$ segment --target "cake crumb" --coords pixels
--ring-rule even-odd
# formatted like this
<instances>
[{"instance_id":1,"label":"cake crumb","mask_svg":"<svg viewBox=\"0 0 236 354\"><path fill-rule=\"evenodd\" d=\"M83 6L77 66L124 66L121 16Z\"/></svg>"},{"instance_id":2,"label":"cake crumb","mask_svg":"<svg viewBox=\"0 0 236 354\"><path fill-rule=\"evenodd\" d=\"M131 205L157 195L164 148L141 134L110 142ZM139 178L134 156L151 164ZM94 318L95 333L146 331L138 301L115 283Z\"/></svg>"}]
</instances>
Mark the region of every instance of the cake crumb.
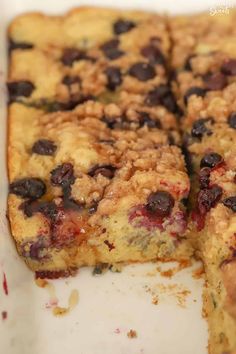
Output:
<instances>
[{"instance_id":1,"label":"cake crumb","mask_svg":"<svg viewBox=\"0 0 236 354\"><path fill-rule=\"evenodd\" d=\"M159 283L151 287L147 286L147 285L144 287L146 292L151 294L152 298L152 303L156 305L161 301L165 301L167 297L172 298L174 298L177 303L177 305L183 308L185 308L188 295L192 292L191 291L178 284L169 284L167 285Z\"/></svg>"},{"instance_id":2,"label":"cake crumb","mask_svg":"<svg viewBox=\"0 0 236 354\"><path fill-rule=\"evenodd\" d=\"M204 269L202 265L201 266L194 270L193 269L192 276L194 279L199 279L203 277L204 275Z\"/></svg>"},{"instance_id":3,"label":"cake crumb","mask_svg":"<svg viewBox=\"0 0 236 354\"><path fill-rule=\"evenodd\" d=\"M137 338L137 334L136 330L130 329L128 333L127 332L127 337L133 339L133 338Z\"/></svg>"},{"instance_id":4,"label":"cake crumb","mask_svg":"<svg viewBox=\"0 0 236 354\"><path fill-rule=\"evenodd\" d=\"M8 311L2 311L2 320L6 320L8 315L7 312Z\"/></svg>"}]
</instances>

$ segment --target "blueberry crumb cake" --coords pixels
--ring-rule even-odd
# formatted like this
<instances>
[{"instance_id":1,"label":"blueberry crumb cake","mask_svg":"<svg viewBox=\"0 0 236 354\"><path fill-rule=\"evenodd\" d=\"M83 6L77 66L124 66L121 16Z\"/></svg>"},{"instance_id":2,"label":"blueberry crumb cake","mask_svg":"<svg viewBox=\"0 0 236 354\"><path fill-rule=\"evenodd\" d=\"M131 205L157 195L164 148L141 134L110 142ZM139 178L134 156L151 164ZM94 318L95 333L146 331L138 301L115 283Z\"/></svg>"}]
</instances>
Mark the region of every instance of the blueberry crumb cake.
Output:
<instances>
[{"instance_id":1,"label":"blueberry crumb cake","mask_svg":"<svg viewBox=\"0 0 236 354\"><path fill-rule=\"evenodd\" d=\"M9 27L9 54L10 60L8 81L9 103L8 125L9 129L8 150L9 190L8 207L11 230L19 253L38 277L54 278L74 274L79 267L87 265L111 264L160 260L185 260L195 255L203 261L206 273L206 286L204 292L204 310L208 316L210 333L209 350L211 354L232 354L236 347L236 159L236 62L235 28L236 12L232 10L229 15L210 16L206 14L170 17L145 12L125 11L89 7L72 10L64 16L55 17L34 13L18 16Z\"/></svg>"}]
</instances>

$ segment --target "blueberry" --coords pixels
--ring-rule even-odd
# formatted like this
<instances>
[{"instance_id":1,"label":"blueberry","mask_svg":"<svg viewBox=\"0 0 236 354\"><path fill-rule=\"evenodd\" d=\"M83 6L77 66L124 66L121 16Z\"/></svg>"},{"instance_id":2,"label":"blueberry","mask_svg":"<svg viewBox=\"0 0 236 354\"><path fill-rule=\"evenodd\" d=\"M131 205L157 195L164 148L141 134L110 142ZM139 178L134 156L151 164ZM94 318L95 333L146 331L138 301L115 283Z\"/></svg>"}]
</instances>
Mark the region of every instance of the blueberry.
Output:
<instances>
[{"instance_id":1,"label":"blueberry","mask_svg":"<svg viewBox=\"0 0 236 354\"><path fill-rule=\"evenodd\" d=\"M23 198L36 199L40 198L42 196L46 193L46 186L44 182L41 179L37 178L24 178L22 179L16 180L16 181L10 184L10 193L14 194Z\"/></svg>"},{"instance_id":2,"label":"blueberry","mask_svg":"<svg viewBox=\"0 0 236 354\"><path fill-rule=\"evenodd\" d=\"M174 199L170 193L165 191L156 191L158 192L151 193L148 198L147 200L146 209L157 216L161 217L165 217L169 216L173 208L175 202Z\"/></svg>"},{"instance_id":3,"label":"blueberry","mask_svg":"<svg viewBox=\"0 0 236 354\"><path fill-rule=\"evenodd\" d=\"M111 60L114 60L120 57L124 54L124 52L118 48L119 44L119 40L117 39L113 39L106 42L100 46L100 48L103 52L106 57Z\"/></svg>"},{"instance_id":4,"label":"blueberry","mask_svg":"<svg viewBox=\"0 0 236 354\"><path fill-rule=\"evenodd\" d=\"M185 106L188 102L189 98L193 95L200 96L200 97L204 97L207 91L206 89L199 87L192 87L190 88L186 91L186 92L184 96L184 100Z\"/></svg>"},{"instance_id":5,"label":"blueberry","mask_svg":"<svg viewBox=\"0 0 236 354\"><path fill-rule=\"evenodd\" d=\"M213 119L211 118L207 118L203 119L199 119L193 123L193 126L191 132L192 137L202 138L204 134L211 135L212 133L212 132L206 125L206 123L213 123Z\"/></svg>"},{"instance_id":6,"label":"blueberry","mask_svg":"<svg viewBox=\"0 0 236 354\"><path fill-rule=\"evenodd\" d=\"M105 71L105 73L107 77L107 88L112 91L114 91L117 87L118 86L122 83L122 75L120 69L117 67L108 67Z\"/></svg>"},{"instance_id":7,"label":"blueberry","mask_svg":"<svg viewBox=\"0 0 236 354\"><path fill-rule=\"evenodd\" d=\"M221 187L217 185L213 185L210 189L205 189L201 190L198 194L198 208L201 214L206 214L210 209L216 205L216 204L220 199L223 193L223 191Z\"/></svg>"},{"instance_id":8,"label":"blueberry","mask_svg":"<svg viewBox=\"0 0 236 354\"><path fill-rule=\"evenodd\" d=\"M141 55L148 59L149 63L152 64L156 64L165 65L165 63L166 61L164 56L160 49L153 45L147 45L141 49Z\"/></svg>"},{"instance_id":9,"label":"blueberry","mask_svg":"<svg viewBox=\"0 0 236 354\"><path fill-rule=\"evenodd\" d=\"M230 197L229 197L223 200L223 204L228 208L230 209L234 212L236 212L236 196L232 196Z\"/></svg>"},{"instance_id":10,"label":"blueberry","mask_svg":"<svg viewBox=\"0 0 236 354\"><path fill-rule=\"evenodd\" d=\"M200 163L200 167L208 167L213 168L218 165L222 162L223 162L223 160L222 156L217 153L213 153L206 154L202 159Z\"/></svg>"},{"instance_id":11,"label":"blueberry","mask_svg":"<svg viewBox=\"0 0 236 354\"><path fill-rule=\"evenodd\" d=\"M45 155L49 156L54 155L55 151L56 151L57 147L53 141L45 139L39 139L39 140L35 142L32 148L32 152L41 155Z\"/></svg>"},{"instance_id":12,"label":"blueberry","mask_svg":"<svg viewBox=\"0 0 236 354\"><path fill-rule=\"evenodd\" d=\"M144 62L137 62L130 67L129 71L129 75L133 76L134 77L140 81L142 81L144 82L154 78L156 74L155 69L152 65Z\"/></svg>"},{"instance_id":13,"label":"blueberry","mask_svg":"<svg viewBox=\"0 0 236 354\"><path fill-rule=\"evenodd\" d=\"M128 32L136 26L136 25L133 21L121 19L119 19L114 23L113 28L115 34L118 35Z\"/></svg>"},{"instance_id":14,"label":"blueberry","mask_svg":"<svg viewBox=\"0 0 236 354\"><path fill-rule=\"evenodd\" d=\"M52 185L56 186L60 186L65 187L74 183L75 179L73 165L70 163L62 163L64 164L60 165L53 170L51 172L51 181Z\"/></svg>"},{"instance_id":15,"label":"blueberry","mask_svg":"<svg viewBox=\"0 0 236 354\"><path fill-rule=\"evenodd\" d=\"M9 98L10 102L16 101L18 97L27 97L31 96L32 93L35 88L34 84L33 84L29 81L13 81L15 82L11 82L7 83L8 92L9 94Z\"/></svg>"}]
</instances>

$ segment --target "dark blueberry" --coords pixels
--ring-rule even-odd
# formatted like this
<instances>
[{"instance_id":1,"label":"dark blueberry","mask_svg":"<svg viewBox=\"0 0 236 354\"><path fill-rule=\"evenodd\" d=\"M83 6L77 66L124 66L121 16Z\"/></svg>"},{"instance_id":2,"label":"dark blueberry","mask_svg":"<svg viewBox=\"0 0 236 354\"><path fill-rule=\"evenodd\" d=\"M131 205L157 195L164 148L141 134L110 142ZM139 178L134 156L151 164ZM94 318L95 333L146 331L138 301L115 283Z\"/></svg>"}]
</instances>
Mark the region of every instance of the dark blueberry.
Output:
<instances>
[{"instance_id":1,"label":"dark blueberry","mask_svg":"<svg viewBox=\"0 0 236 354\"><path fill-rule=\"evenodd\" d=\"M152 65L144 62L137 62L131 66L129 70L129 74L134 77L140 81L147 81L154 78L156 74L155 69Z\"/></svg>"},{"instance_id":2,"label":"dark blueberry","mask_svg":"<svg viewBox=\"0 0 236 354\"><path fill-rule=\"evenodd\" d=\"M41 155L47 155L49 156L54 155L55 151L56 151L57 147L53 141L45 139L41 139L37 141L36 141L33 146L32 148L32 152Z\"/></svg>"},{"instance_id":3,"label":"dark blueberry","mask_svg":"<svg viewBox=\"0 0 236 354\"><path fill-rule=\"evenodd\" d=\"M46 193L46 186L44 182L40 179L38 178L24 178L16 181L10 184L10 193L15 194L23 198L36 199L40 198L42 196Z\"/></svg>"},{"instance_id":4,"label":"dark blueberry","mask_svg":"<svg viewBox=\"0 0 236 354\"><path fill-rule=\"evenodd\" d=\"M75 61L91 59L93 58L89 58L84 51L81 50L76 48L67 48L65 49L64 50L61 59L62 63L66 66L72 66Z\"/></svg>"},{"instance_id":5,"label":"dark blueberry","mask_svg":"<svg viewBox=\"0 0 236 354\"><path fill-rule=\"evenodd\" d=\"M112 39L100 46L100 48L103 52L106 57L111 60L114 60L118 58L124 54L125 53L118 48L119 44L119 40L117 39Z\"/></svg>"},{"instance_id":6,"label":"dark blueberry","mask_svg":"<svg viewBox=\"0 0 236 354\"><path fill-rule=\"evenodd\" d=\"M205 167L201 169L199 173L199 181L200 187L201 189L205 189L208 188L210 180L210 176L211 170L209 167Z\"/></svg>"},{"instance_id":7,"label":"dark blueberry","mask_svg":"<svg viewBox=\"0 0 236 354\"><path fill-rule=\"evenodd\" d=\"M71 76L67 75L63 78L62 82L64 85L69 86L75 84L80 84L81 82L81 80L79 76Z\"/></svg>"},{"instance_id":8,"label":"dark blueberry","mask_svg":"<svg viewBox=\"0 0 236 354\"><path fill-rule=\"evenodd\" d=\"M117 87L118 86L122 83L122 77L121 70L117 67L108 67L105 71L105 73L107 77L107 85L106 85L109 90L114 91Z\"/></svg>"},{"instance_id":9,"label":"dark blueberry","mask_svg":"<svg viewBox=\"0 0 236 354\"><path fill-rule=\"evenodd\" d=\"M156 191L158 192L151 193L148 198L147 200L146 209L150 212L155 214L156 216L163 217L169 216L173 208L175 202L174 199L171 194L165 191Z\"/></svg>"},{"instance_id":10,"label":"dark blueberry","mask_svg":"<svg viewBox=\"0 0 236 354\"><path fill-rule=\"evenodd\" d=\"M221 72L226 75L236 75L236 59L229 59L223 63L221 67Z\"/></svg>"},{"instance_id":11,"label":"dark blueberry","mask_svg":"<svg viewBox=\"0 0 236 354\"><path fill-rule=\"evenodd\" d=\"M223 200L223 204L228 208L232 210L234 212L236 212L236 196L231 196L233 197L229 197Z\"/></svg>"},{"instance_id":12,"label":"dark blueberry","mask_svg":"<svg viewBox=\"0 0 236 354\"><path fill-rule=\"evenodd\" d=\"M165 63L166 61L164 56L160 49L156 47L153 45L147 45L141 49L141 54L145 57L147 58L150 63L155 65L156 64L165 65Z\"/></svg>"},{"instance_id":13,"label":"dark blueberry","mask_svg":"<svg viewBox=\"0 0 236 354\"><path fill-rule=\"evenodd\" d=\"M233 112L228 118L228 123L231 128L236 129L236 112Z\"/></svg>"},{"instance_id":14,"label":"dark blueberry","mask_svg":"<svg viewBox=\"0 0 236 354\"><path fill-rule=\"evenodd\" d=\"M46 216L48 218L52 220L54 220L57 214L57 207L54 202L47 202L31 201L27 201L23 203L22 204L20 207L24 212L26 216L30 217L39 212Z\"/></svg>"},{"instance_id":15,"label":"dark blueberry","mask_svg":"<svg viewBox=\"0 0 236 354\"><path fill-rule=\"evenodd\" d=\"M25 97L29 97L32 93L35 88L35 86L29 81L13 81L15 82L11 82L7 83L7 85L9 96L10 102L11 102L15 100L19 97L21 96Z\"/></svg>"},{"instance_id":16,"label":"dark blueberry","mask_svg":"<svg viewBox=\"0 0 236 354\"><path fill-rule=\"evenodd\" d=\"M188 57L187 58L184 65L184 70L188 71L192 71L191 60L191 59L195 57L197 55L191 55Z\"/></svg>"},{"instance_id":17,"label":"dark blueberry","mask_svg":"<svg viewBox=\"0 0 236 354\"><path fill-rule=\"evenodd\" d=\"M24 50L31 49L33 48L33 44L25 42L16 42L10 39L9 42L9 51L16 50L14 49L19 49Z\"/></svg>"},{"instance_id":18,"label":"dark blueberry","mask_svg":"<svg viewBox=\"0 0 236 354\"><path fill-rule=\"evenodd\" d=\"M205 118L199 119L193 123L193 126L191 132L192 137L202 138L204 134L207 134L208 136L212 134L212 132L206 125L206 123L213 123L214 120L213 119L209 117L210 118Z\"/></svg>"},{"instance_id":19,"label":"dark blueberry","mask_svg":"<svg viewBox=\"0 0 236 354\"><path fill-rule=\"evenodd\" d=\"M218 73L209 74L205 75L203 79L207 90L222 90L227 84L227 79L225 75L221 73L218 72Z\"/></svg>"},{"instance_id":20,"label":"dark blueberry","mask_svg":"<svg viewBox=\"0 0 236 354\"><path fill-rule=\"evenodd\" d=\"M213 185L210 189L205 189L201 190L198 194L198 208L201 214L206 214L210 209L216 205L216 204L220 199L222 195L223 191L221 187L217 185Z\"/></svg>"},{"instance_id":21,"label":"dark blueberry","mask_svg":"<svg viewBox=\"0 0 236 354\"><path fill-rule=\"evenodd\" d=\"M161 84L149 92L145 100L145 104L146 104L149 106L156 106L161 104L162 99L170 93L170 89L168 85L162 84Z\"/></svg>"},{"instance_id":22,"label":"dark blueberry","mask_svg":"<svg viewBox=\"0 0 236 354\"><path fill-rule=\"evenodd\" d=\"M170 87L168 85L162 84L153 89L153 90L149 92L145 100L145 104L152 107L155 106L159 106L157 105L161 104L163 98L169 95L170 91Z\"/></svg>"},{"instance_id":23,"label":"dark blueberry","mask_svg":"<svg viewBox=\"0 0 236 354\"><path fill-rule=\"evenodd\" d=\"M113 30L116 35L121 35L119 34L125 33L129 31L135 27L136 25L133 21L121 19L119 19L114 23L113 27Z\"/></svg>"},{"instance_id":24,"label":"dark blueberry","mask_svg":"<svg viewBox=\"0 0 236 354\"><path fill-rule=\"evenodd\" d=\"M162 98L162 102L161 102L164 107L169 111L173 113L178 113L179 111L179 107L177 106L175 98L172 92L168 92L170 93Z\"/></svg>"},{"instance_id":25,"label":"dark blueberry","mask_svg":"<svg viewBox=\"0 0 236 354\"><path fill-rule=\"evenodd\" d=\"M149 113L145 112L138 112L139 116L139 123L141 127L145 125L150 128L154 128L161 129L161 122L158 120L157 119L155 120L151 118Z\"/></svg>"},{"instance_id":26,"label":"dark blueberry","mask_svg":"<svg viewBox=\"0 0 236 354\"><path fill-rule=\"evenodd\" d=\"M109 179L112 179L114 176L116 169L117 168L111 165L94 165L96 166L92 167L88 173L91 177L95 177L99 175L100 174Z\"/></svg>"},{"instance_id":27,"label":"dark blueberry","mask_svg":"<svg viewBox=\"0 0 236 354\"><path fill-rule=\"evenodd\" d=\"M64 164L60 165L53 170L51 172L51 181L52 185L56 186L60 186L65 187L69 185L74 183L75 179L73 165L70 163L62 163Z\"/></svg>"},{"instance_id":28,"label":"dark blueberry","mask_svg":"<svg viewBox=\"0 0 236 354\"><path fill-rule=\"evenodd\" d=\"M206 167L214 168L216 166L223 162L223 160L222 156L217 153L213 153L215 152L207 154L201 159L200 166L201 168Z\"/></svg>"},{"instance_id":29,"label":"dark blueberry","mask_svg":"<svg viewBox=\"0 0 236 354\"><path fill-rule=\"evenodd\" d=\"M162 105L168 109L169 111L174 113L177 112L178 108L173 94L169 86L164 84L161 84L149 92L145 100L145 104L149 106L154 107L152 106Z\"/></svg>"},{"instance_id":30,"label":"dark blueberry","mask_svg":"<svg viewBox=\"0 0 236 354\"><path fill-rule=\"evenodd\" d=\"M189 88L186 92L184 96L184 101L185 105L187 104L190 97L190 96L194 95L202 97L204 97L207 91L206 90L206 89L199 87L193 87Z\"/></svg>"}]
</instances>

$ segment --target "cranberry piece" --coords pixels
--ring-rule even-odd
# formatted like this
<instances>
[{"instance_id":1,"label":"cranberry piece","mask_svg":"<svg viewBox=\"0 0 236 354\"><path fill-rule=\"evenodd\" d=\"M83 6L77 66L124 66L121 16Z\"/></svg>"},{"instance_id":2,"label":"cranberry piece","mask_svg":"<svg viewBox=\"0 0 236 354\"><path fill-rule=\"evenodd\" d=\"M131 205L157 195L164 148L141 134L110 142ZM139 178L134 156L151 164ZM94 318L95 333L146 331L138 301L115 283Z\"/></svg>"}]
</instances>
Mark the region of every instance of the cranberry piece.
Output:
<instances>
[{"instance_id":1,"label":"cranberry piece","mask_svg":"<svg viewBox=\"0 0 236 354\"><path fill-rule=\"evenodd\" d=\"M236 129L236 112L233 112L228 118L228 123L231 128Z\"/></svg>"},{"instance_id":2,"label":"cranberry piece","mask_svg":"<svg viewBox=\"0 0 236 354\"><path fill-rule=\"evenodd\" d=\"M227 84L227 79L225 75L221 73L212 73L214 74L209 74L205 75L204 80L206 89L209 90L222 90Z\"/></svg>"},{"instance_id":3,"label":"cranberry piece","mask_svg":"<svg viewBox=\"0 0 236 354\"><path fill-rule=\"evenodd\" d=\"M155 213L156 216L163 217L169 216L173 208L175 202L174 199L170 193L165 191L156 191L158 192L151 193L148 198L147 201L146 208L149 212L154 213Z\"/></svg>"},{"instance_id":4,"label":"cranberry piece","mask_svg":"<svg viewBox=\"0 0 236 354\"><path fill-rule=\"evenodd\" d=\"M214 120L211 118L207 118L203 119L198 119L198 120L194 122L191 132L192 137L202 138L204 134L211 135L212 133L212 132L206 125L207 122L213 123Z\"/></svg>"},{"instance_id":5,"label":"cranberry piece","mask_svg":"<svg viewBox=\"0 0 236 354\"><path fill-rule=\"evenodd\" d=\"M113 30L116 35L119 35L128 32L136 26L136 25L133 21L121 19L119 19L114 23L113 28Z\"/></svg>"},{"instance_id":6,"label":"cranberry piece","mask_svg":"<svg viewBox=\"0 0 236 354\"><path fill-rule=\"evenodd\" d=\"M122 77L121 70L117 67L108 67L105 71L105 73L107 77L107 88L112 91L114 91L118 85L119 86L122 82Z\"/></svg>"},{"instance_id":7,"label":"cranberry piece","mask_svg":"<svg viewBox=\"0 0 236 354\"><path fill-rule=\"evenodd\" d=\"M207 91L206 89L199 87L195 86L197 87L192 87L187 90L184 96L184 100L185 106L188 102L189 98L193 95L200 96L200 97L204 97Z\"/></svg>"},{"instance_id":8,"label":"cranberry piece","mask_svg":"<svg viewBox=\"0 0 236 354\"><path fill-rule=\"evenodd\" d=\"M109 179L112 179L114 176L116 169L117 168L111 165L94 165L96 166L92 167L88 173L91 177L95 177L99 175L100 174Z\"/></svg>"},{"instance_id":9,"label":"cranberry piece","mask_svg":"<svg viewBox=\"0 0 236 354\"><path fill-rule=\"evenodd\" d=\"M100 46L100 48L103 52L105 56L111 60L114 60L118 58L123 55L125 53L118 48L119 43L119 39L112 39Z\"/></svg>"},{"instance_id":10,"label":"cranberry piece","mask_svg":"<svg viewBox=\"0 0 236 354\"><path fill-rule=\"evenodd\" d=\"M55 151L56 151L57 147L54 143L53 141L45 139L41 139L37 141L36 141L33 146L32 148L32 152L41 155L45 155L49 156L54 155Z\"/></svg>"},{"instance_id":11,"label":"cranberry piece","mask_svg":"<svg viewBox=\"0 0 236 354\"><path fill-rule=\"evenodd\" d=\"M70 163L62 163L64 164L60 165L53 170L51 172L51 181L52 185L57 186L67 187L69 185L74 183L75 179L73 165Z\"/></svg>"},{"instance_id":12,"label":"cranberry piece","mask_svg":"<svg viewBox=\"0 0 236 354\"><path fill-rule=\"evenodd\" d=\"M40 198L42 196L46 193L46 186L45 184L41 179L37 178L24 178L16 181L10 184L10 193L14 194L23 198L36 199Z\"/></svg>"},{"instance_id":13,"label":"cranberry piece","mask_svg":"<svg viewBox=\"0 0 236 354\"><path fill-rule=\"evenodd\" d=\"M62 81L63 84L69 87L74 84L80 84L81 82L81 80L79 76L71 76L68 75L64 76L64 77Z\"/></svg>"},{"instance_id":14,"label":"cranberry piece","mask_svg":"<svg viewBox=\"0 0 236 354\"><path fill-rule=\"evenodd\" d=\"M232 210L234 212L236 212L236 196L231 196L233 197L229 197L223 200L223 204L228 208Z\"/></svg>"},{"instance_id":15,"label":"cranberry piece","mask_svg":"<svg viewBox=\"0 0 236 354\"><path fill-rule=\"evenodd\" d=\"M201 190L198 194L198 208L200 212L202 215L207 213L210 209L216 205L216 204L220 199L222 195L223 191L221 187L217 185L213 185L210 189L205 189Z\"/></svg>"},{"instance_id":16,"label":"cranberry piece","mask_svg":"<svg viewBox=\"0 0 236 354\"><path fill-rule=\"evenodd\" d=\"M222 65L221 68L221 72L226 75L236 75L236 59L230 59L226 60Z\"/></svg>"},{"instance_id":17,"label":"cranberry piece","mask_svg":"<svg viewBox=\"0 0 236 354\"><path fill-rule=\"evenodd\" d=\"M220 164L223 160L222 156L217 153L213 153L215 152L207 154L201 159L200 165L201 169L203 167L208 167L212 168Z\"/></svg>"},{"instance_id":18,"label":"cranberry piece","mask_svg":"<svg viewBox=\"0 0 236 354\"><path fill-rule=\"evenodd\" d=\"M16 50L14 49L19 49L23 50L32 49L34 47L33 44L25 42L16 42L10 39L9 42L9 51Z\"/></svg>"},{"instance_id":19,"label":"cranberry piece","mask_svg":"<svg viewBox=\"0 0 236 354\"><path fill-rule=\"evenodd\" d=\"M210 178L211 169L209 167L205 167L201 169L199 174L199 178L200 188L203 189L208 188L209 184Z\"/></svg>"},{"instance_id":20,"label":"cranberry piece","mask_svg":"<svg viewBox=\"0 0 236 354\"><path fill-rule=\"evenodd\" d=\"M164 56L160 49L156 47L153 45L149 45L144 47L141 49L141 55L142 55L147 58L150 63L155 65L156 64L165 65L165 63L166 61Z\"/></svg>"},{"instance_id":21,"label":"cranberry piece","mask_svg":"<svg viewBox=\"0 0 236 354\"><path fill-rule=\"evenodd\" d=\"M21 96L25 97L29 97L32 93L35 88L35 86L29 81L13 81L15 82L11 82L7 83L7 85L10 101L11 102L15 100L19 97Z\"/></svg>"},{"instance_id":22,"label":"cranberry piece","mask_svg":"<svg viewBox=\"0 0 236 354\"><path fill-rule=\"evenodd\" d=\"M176 112L178 108L176 104L175 99L173 95L169 86L164 84L160 85L149 92L145 100L145 104L151 107L158 106L156 105L161 105L165 106L168 110L174 113Z\"/></svg>"},{"instance_id":23,"label":"cranberry piece","mask_svg":"<svg viewBox=\"0 0 236 354\"><path fill-rule=\"evenodd\" d=\"M137 62L130 67L129 71L129 75L133 76L134 77L140 81L142 81L144 82L149 80L155 77L156 74L155 69L152 65L144 62Z\"/></svg>"},{"instance_id":24,"label":"cranberry piece","mask_svg":"<svg viewBox=\"0 0 236 354\"><path fill-rule=\"evenodd\" d=\"M150 128L154 128L161 129L161 122L159 120L155 120L151 118L149 114L146 112L138 112L139 116L139 122L141 127L145 125Z\"/></svg>"},{"instance_id":25,"label":"cranberry piece","mask_svg":"<svg viewBox=\"0 0 236 354\"><path fill-rule=\"evenodd\" d=\"M77 48L68 48L64 49L61 59L62 63L66 66L72 66L75 61L84 60L91 60L93 61L94 59L87 56L85 52Z\"/></svg>"}]
</instances>

